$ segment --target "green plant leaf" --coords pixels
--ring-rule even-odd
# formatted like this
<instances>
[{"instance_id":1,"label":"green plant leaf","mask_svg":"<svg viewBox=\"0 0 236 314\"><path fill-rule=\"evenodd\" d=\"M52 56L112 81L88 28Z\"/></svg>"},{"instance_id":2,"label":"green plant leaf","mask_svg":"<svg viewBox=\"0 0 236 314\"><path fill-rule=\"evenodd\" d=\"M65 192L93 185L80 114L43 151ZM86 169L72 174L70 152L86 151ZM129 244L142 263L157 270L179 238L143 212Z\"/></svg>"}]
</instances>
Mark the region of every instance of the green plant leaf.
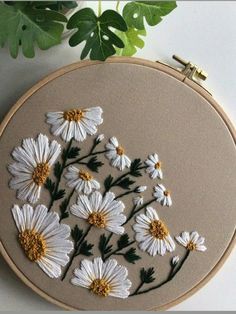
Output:
<instances>
[{"instance_id":1,"label":"green plant leaf","mask_svg":"<svg viewBox=\"0 0 236 314\"><path fill-rule=\"evenodd\" d=\"M80 255L81 253L81 255L90 256L94 254L91 251L94 245L87 242L87 240L85 240L81 245L80 249L79 250L76 255Z\"/></svg>"},{"instance_id":2,"label":"green plant leaf","mask_svg":"<svg viewBox=\"0 0 236 314\"><path fill-rule=\"evenodd\" d=\"M141 172L139 170L140 167L142 167L142 163L141 159L137 158L139 159L134 159L131 164L130 169L130 174L135 177L137 177L142 176Z\"/></svg>"},{"instance_id":3,"label":"green plant leaf","mask_svg":"<svg viewBox=\"0 0 236 314\"><path fill-rule=\"evenodd\" d=\"M125 234L121 235L118 241L117 242L117 246L119 250L120 250L126 247L129 243L129 236L126 232Z\"/></svg>"},{"instance_id":4,"label":"green plant leaf","mask_svg":"<svg viewBox=\"0 0 236 314\"><path fill-rule=\"evenodd\" d=\"M115 11L111 10L107 10L103 12L101 16L97 17L94 12L91 8L84 8L73 15L70 19L67 26L68 29L78 29L78 31L70 37L69 43L72 47L76 46L84 41L86 42L81 54L81 59L83 59L89 54L91 60L100 60L104 61L108 57L115 54L116 51L114 47L123 48L124 46L122 41L110 28L126 32L127 28L125 21L121 15Z\"/></svg>"},{"instance_id":5,"label":"green plant leaf","mask_svg":"<svg viewBox=\"0 0 236 314\"><path fill-rule=\"evenodd\" d=\"M64 9L72 9L77 7L78 6L77 1L33 1L35 7L42 8L48 8L52 10L58 11L62 11Z\"/></svg>"},{"instance_id":6,"label":"green plant leaf","mask_svg":"<svg viewBox=\"0 0 236 314\"><path fill-rule=\"evenodd\" d=\"M76 226L71 230L71 236L75 243L79 242L79 241L83 235L83 230L78 227L78 225L74 225Z\"/></svg>"},{"instance_id":7,"label":"green plant leaf","mask_svg":"<svg viewBox=\"0 0 236 314\"><path fill-rule=\"evenodd\" d=\"M135 264L136 261L141 259L141 257L136 254L136 250L135 248L131 248L126 252L125 252L123 256L124 256L125 260L130 263Z\"/></svg>"},{"instance_id":8,"label":"green plant leaf","mask_svg":"<svg viewBox=\"0 0 236 314\"><path fill-rule=\"evenodd\" d=\"M54 174L56 178L59 178L61 173L61 164L58 160L58 163L57 161L54 167Z\"/></svg>"},{"instance_id":9,"label":"green plant leaf","mask_svg":"<svg viewBox=\"0 0 236 314\"><path fill-rule=\"evenodd\" d=\"M144 22L145 18L148 24L148 25L152 26L156 25L162 21L162 17L168 14L177 7L176 2L174 1L133 1L128 3L124 7L123 12L123 16L128 26L128 27L135 28L139 30L145 29Z\"/></svg>"},{"instance_id":10,"label":"green plant leaf","mask_svg":"<svg viewBox=\"0 0 236 314\"><path fill-rule=\"evenodd\" d=\"M30 58L34 57L35 53L34 47L36 43L40 49L45 50L61 42L61 37L64 27L63 22L68 22L64 15L54 11L43 9L37 9L31 6L29 2L25 1L23 2L16 2L12 5L8 5L4 3L0 3L0 46L3 47L7 42L12 57L16 58L19 51L19 46L21 46L24 56Z\"/></svg>"},{"instance_id":11,"label":"green plant leaf","mask_svg":"<svg viewBox=\"0 0 236 314\"><path fill-rule=\"evenodd\" d=\"M54 182L49 178L47 178L45 183L44 185L45 189L47 189L50 193L51 195L54 191L55 187L55 182Z\"/></svg>"},{"instance_id":12,"label":"green plant leaf","mask_svg":"<svg viewBox=\"0 0 236 314\"><path fill-rule=\"evenodd\" d=\"M155 279L155 277L153 276L155 272L153 267L152 267L145 270L143 267L140 271L140 278L143 283L150 283L154 281Z\"/></svg>"},{"instance_id":13,"label":"green plant leaf","mask_svg":"<svg viewBox=\"0 0 236 314\"><path fill-rule=\"evenodd\" d=\"M129 179L131 178L128 177L126 178L125 178L118 182L116 185L120 187L125 190L130 190L130 186L136 182Z\"/></svg>"},{"instance_id":14,"label":"green plant leaf","mask_svg":"<svg viewBox=\"0 0 236 314\"><path fill-rule=\"evenodd\" d=\"M143 49L145 43L144 42L142 38L139 36L146 36L146 30L139 30L132 28L127 28L129 29L125 32L117 32L117 35L120 37L124 44L124 48L118 48L116 49L117 53L117 55L124 56L132 56L137 52L137 48Z\"/></svg>"},{"instance_id":15,"label":"green plant leaf","mask_svg":"<svg viewBox=\"0 0 236 314\"><path fill-rule=\"evenodd\" d=\"M111 187L113 181L113 177L110 175L108 175L104 181L104 186L106 191L108 191Z\"/></svg>"},{"instance_id":16,"label":"green plant leaf","mask_svg":"<svg viewBox=\"0 0 236 314\"><path fill-rule=\"evenodd\" d=\"M109 241L109 237L106 237L105 233L104 235L103 233L100 237L99 242L99 250L103 256L104 255L110 253L112 249L112 245L107 245Z\"/></svg>"},{"instance_id":17,"label":"green plant leaf","mask_svg":"<svg viewBox=\"0 0 236 314\"><path fill-rule=\"evenodd\" d=\"M58 200L64 197L65 193L65 191L66 190L62 189L58 191L57 192L54 197L55 200Z\"/></svg>"}]
</instances>

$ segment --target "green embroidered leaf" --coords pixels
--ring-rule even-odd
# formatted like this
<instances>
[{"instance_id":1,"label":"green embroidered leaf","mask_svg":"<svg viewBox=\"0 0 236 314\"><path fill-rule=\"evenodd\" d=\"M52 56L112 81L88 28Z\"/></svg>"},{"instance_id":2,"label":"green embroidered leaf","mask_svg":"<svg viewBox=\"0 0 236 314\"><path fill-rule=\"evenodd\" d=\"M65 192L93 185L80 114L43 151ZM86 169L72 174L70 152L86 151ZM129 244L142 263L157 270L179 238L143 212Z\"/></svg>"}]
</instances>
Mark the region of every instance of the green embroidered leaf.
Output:
<instances>
[{"instance_id":1,"label":"green embroidered leaf","mask_svg":"<svg viewBox=\"0 0 236 314\"><path fill-rule=\"evenodd\" d=\"M80 240L83 235L83 230L81 229L79 229L78 225L75 225L74 229L71 230L71 236L75 243L76 243Z\"/></svg>"},{"instance_id":2,"label":"green embroidered leaf","mask_svg":"<svg viewBox=\"0 0 236 314\"><path fill-rule=\"evenodd\" d=\"M12 57L16 58L18 54L20 45L25 57L31 58L35 56L34 46L36 42L40 49L45 50L61 42L61 37L64 27L63 22L67 22L65 16L57 12L45 9L39 9L32 7L28 1L21 2L16 2L12 5L8 5L0 2L0 46L3 47L7 42Z\"/></svg>"},{"instance_id":3,"label":"green embroidered leaf","mask_svg":"<svg viewBox=\"0 0 236 314\"><path fill-rule=\"evenodd\" d=\"M124 46L122 40L110 29L113 28L122 31L126 31L127 27L125 21L121 15L115 11L111 10L107 10L103 12L101 16L97 17L94 12L91 8L84 8L73 15L70 19L67 26L68 29L79 29L75 34L73 34L68 43L73 47L85 41L86 42L81 54L81 59L83 59L89 54L91 60L100 60L104 61L108 57L115 54L115 47L123 48Z\"/></svg>"},{"instance_id":4,"label":"green embroidered leaf","mask_svg":"<svg viewBox=\"0 0 236 314\"><path fill-rule=\"evenodd\" d=\"M127 247L127 246L129 243L129 237L127 233L126 233L122 235L121 235L118 241L117 242L117 246L119 250L123 249L123 248Z\"/></svg>"},{"instance_id":5,"label":"green embroidered leaf","mask_svg":"<svg viewBox=\"0 0 236 314\"><path fill-rule=\"evenodd\" d=\"M80 255L90 256L94 254L91 251L94 245L92 244L87 243L86 239L81 245L81 246L78 253L75 255L79 255L82 254Z\"/></svg>"},{"instance_id":6,"label":"green embroidered leaf","mask_svg":"<svg viewBox=\"0 0 236 314\"><path fill-rule=\"evenodd\" d=\"M68 198L67 198L63 200L59 207L61 215L60 218L60 220L62 220L69 217L69 213L67 209L69 201L68 202Z\"/></svg>"},{"instance_id":7,"label":"green embroidered leaf","mask_svg":"<svg viewBox=\"0 0 236 314\"><path fill-rule=\"evenodd\" d=\"M113 178L110 174L105 180L104 182L104 186L106 191L110 190L111 186L112 186Z\"/></svg>"},{"instance_id":8,"label":"green embroidered leaf","mask_svg":"<svg viewBox=\"0 0 236 314\"><path fill-rule=\"evenodd\" d=\"M61 165L59 161L57 162L56 163L54 167L54 174L56 178L59 178L61 174Z\"/></svg>"},{"instance_id":9,"label":"green embroidered leaf","mask_svg":"<svg viewBox=\"0 0 236 314\"><path fill-rule=\"evenodd\" d=\"M99 250L103 256L104 255L110 253L112 249L112 245L107 246L109 239L110 238L105 236L107 235L103 234L100 236L99 243Z\"/></svg>"},{"instance_id":10,"label":"green embroidered leaf","mask_svg":"<svg viewBox=\"0 0 236 314\"><path fill-rule=\"evenodd\" d=\"M60 190L55 193L54 200L58 200L64 197L65 193L65 191L66 190L62 189Z\"/></svg>"},{"instance_id":11,"label":"green embroidered leaf","mask_svg":"<svg viewBox=\"0 0 236 314\"><path fill-rule=\"evenodd\" d=\"M87 166L90 170L94 172L98 172L99 168L103 166L105 164L99 161L97 161L97 156L95 156L93 157L88 161Z\"/></svg>"},{"instance_id":12,"label":"green embroidered leaf","mask_svg":"<svg viewBox=\"0 0 236 314\"><path fill-rule=\"evenodd\" d=\"M69 159L73 159L78 157L81 149L77 147L71 147L67 155L68 160Z\"/></svg>"},{"instance_id":13,"label":"green embroidered leaf","mask_svg":"<svg viewBox=\"0 0 236 314\"><path fill-rule=\"evenodd\" d=\"M146 30L139 30L132 28L127 28L129 29L125 32L117 32L117 35L120 37L124 44L124 48L119 49L119 48L116 49L117 55L124 56L132 56L137 52L137 48L143 49L145 43L144 42L142 38L139 36L146 36Z\"/></svg>"},{"instance_id":14,"label":"green embroidered leaf","mask_svg":"<svg viewBox=\"0 0 236 314\"><path fill-rule=\"evenodd\" d=\"M47 178L45 183L44 185L45 189L47 189L50 193L51 195L54 191L55 187L55 182L51 182L53 181L49 178Z\"/></svg>"},{"instance_id":15,"label":"green embroidered leaf","mask_svg":"<svg viewBox=\"0 0 236 314\"><path fill-rule=\"evenodd\" d=\"M136 261L141 259L141 257L136 254L136 250L135 248L131 248L125 253L123 254L125 255L123 255L127 262L134 264L135 264Z\"/></svg>"},{"instance_id":16,"label":"green embroidered leaf","mask_svg":"<svg viewBox=\"0 0 236 314\"><path fill-rule=\"evenodd\" d=\"M126 178L125 178L118 182L116 185L126 190L130 190L130 186L136 182L129 179L131 178L128 177Z\"/></svg>"},{"instance_id":17,"label":"green embroidered leaf","mask_svg":"<svg viewBox=\"0 0 236 314\"><path fill-rule=\"evenodd\" d=\"M148 268L146 271L143 267L140 272L140 278L143 283L150 283L154 281L155 279L155 277L153 276L155 272L153 267L150 267L152 268Z\"/></svg>"},{"instance_id":18,"label":"green embroidered leaf","mask_svg":"<svg viewBox=\"0 0 236 314\"><path fill-rule=\"evenodd\" d=\"M141 30L145 29L144 22L145 18L148 24L148 25L152 26L156 25L162 21L162 17L168 14L177 7L177 6L175 1L133 1L128 3L124 7L123 12L123 16L126 22L129 27L134 28Z\"/></svg>"},{"instance_id":19,"label":"green embroidered leaf","mask_svg":"<svg viewBox=\"0 0 236 314\"><path fill-rule=\"evenodd\" d=\"M140 167L142 167L142 163L141 159L134 159L131 164L130 169L130 174L135 177L137 177L142 176L141 172L139 170Z\"/></svg>"}]
</instances>

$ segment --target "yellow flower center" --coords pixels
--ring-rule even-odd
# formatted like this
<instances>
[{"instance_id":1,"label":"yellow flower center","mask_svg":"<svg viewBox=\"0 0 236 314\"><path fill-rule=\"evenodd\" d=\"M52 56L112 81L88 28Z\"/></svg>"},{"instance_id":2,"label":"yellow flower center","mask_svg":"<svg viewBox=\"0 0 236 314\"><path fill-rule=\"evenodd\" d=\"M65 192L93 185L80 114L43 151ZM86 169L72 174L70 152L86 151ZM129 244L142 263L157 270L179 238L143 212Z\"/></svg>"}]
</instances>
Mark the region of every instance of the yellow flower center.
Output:
<instances>
[{"instance_id":1,"label":"yellow flower center","mask_svg":"<svg viewBox=\"0 0 236 314\"><path fill-rule=\"evenodd\" d=\"M122 155L126 152L125 151L123 147L122 146L118 146L116 149L117 154L121 156Z\"/></svg>"},{"instance_id":2,"label":"yellow flower center","mask_svg":"<svg viewBox=\"0 0 236 314\"><path fill-rule=\"evenodd\" d=\"M97 227L98 228L105 228L106 226L106 218L104 214L96 212L94 212L90 214L88 218L88 223Z\"/></svg>"},{"instance_id":3,"label":"yellow flower center","mask_svg":"<svg viewBox=\"0 0 236 314\"><path fill-rule=\"evenodd\" d=\"M191 241L187 244L187 247L186 248L190 251L196 250L196 244Z\"/></svg>"},{"instance_id":4,"label":"yellow flower center","mask_svg":"<svg viewBox=\"0 0 236 314\"><path fill-rule=\"evenodd\" d=\"M88 172L81 170L79 173L79 178L80 178L85 181L89 181L93 179L93 176Z\"/></svg>"},{"instance_id":5,"label":"yellow flower center","mask_svg":"<svg viewBox=\"0 0 236 314\"><path fill-rule=\"evenodd\" d=\"M27 230L26 228L26 230L20 233L19 236L19 241L26 255L29 259L29 260L33 262L38 260L42 257L45 256L46 250L46 243L42 235L41 235L33 230Z\"/></svg>"},{"instance_id":6,"label":"yellow flower center","mask_svg":"<svg viewBox=\"0 0 236 314\"><path fill-rule=\"evenodd\" d=\"M90 290L94 293L100 296L106 297L107 296L108 296L111 290L111 288L107 281L104 279L94 279L90 286Z\"/></svg>"},{"instance_id":7,"label":"yellow flower center","mask_svg":"<svg viewBox=\"0 0 236 314\"><path fill-rule=\"evenodd\" d=\"M160 220L155 220L151 222L150 225L149 231L152 236L158 239L163 240L169 233L167 228L164 223Z\"/></svg>"},{"instance_id":8,"label":"yellow flower center","mask_svg":"<svg viewBox=\"0 0 236 314\"><path fill-rule=\"evenodd\" d=\"M72 121L78 122L83 118L84 114L83 110L75 109L70 109L72 110L65 111L63 115L64 119L71 122Z\"/></svg>"},{"instance_id":9,"label":"yellow flower center","mask_svg":"<svg viewBox=\"0 0 236 314\"><path fill-rule=\"evenodd\" d=\"M161 162L157 162L155 165L155 169L157 169L157 170L161 168Z\"/></svg>"},{"instance_id":10,"label":"yellow flower center","mask_svg":"<svg viewBox=\"0 0 236 314\"><path fill-rule=\"evenodd\" d=\"M32 176L33 181L39 186L43 185L44 184L46 180L49 175L50 171L50 166L46 163L39 163L34 170Z\"/></svg>"},{"instance_id":11,"label":"yellow flower center","mask_svg":"<svg viewBox=\"0 0 236 314\"><path fill-rule=\"evenodd\" d=\"M166 190L165 192L164 190L164 196L166 196L166 197L170 196L170 191Z\"/></svg>"}]
</instances>

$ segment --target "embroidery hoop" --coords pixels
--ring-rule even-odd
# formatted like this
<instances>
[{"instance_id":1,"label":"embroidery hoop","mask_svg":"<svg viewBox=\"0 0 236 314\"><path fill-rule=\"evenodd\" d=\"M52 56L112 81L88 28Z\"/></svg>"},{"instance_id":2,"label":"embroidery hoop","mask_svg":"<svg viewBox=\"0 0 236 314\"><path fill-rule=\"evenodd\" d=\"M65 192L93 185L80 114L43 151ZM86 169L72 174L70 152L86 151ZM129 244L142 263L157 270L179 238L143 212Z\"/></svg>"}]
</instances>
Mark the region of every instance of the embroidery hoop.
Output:
<instances>
[{"instance_id":1,"label":"embroidery hoop","mask_svg":"<svg viewBox=\"0 0 236 314\"><path fill-rule=\"evenodd\" d=\"M108 59L105 63L125 63L148 67L165 73L182 82L200 95L213 107L223 120L231 135L235 144L236 138L236 132L228 117L220 106L206 91L197 84L188 79L181 73L166 65L136 58L123 58L117 57ZM51 74L34 86L24 95L16 103L9 112L1 124L0 129L0 136L1 136L11 119L17 111L23 105L25 101L46 84L63 75L69 72L93 65L102 63L95 61L85 61L77 63L65 67ZM207 276L200 281L197 285L180 297L163 306L156 308L152 308L152 310L165 310L181 302L196 292L210 280L223 265L233 248L236 242L236 234L235 231L228 246L225 250L221 258L212 270L208 274ZM47 300L63 308L71 310L78 310L66 304L65 304L43 292L24 275L18 268L5 249L2 243L0 241L0 251L6 261L19 278L34 291Z\"/></svg>"}]
</instances>

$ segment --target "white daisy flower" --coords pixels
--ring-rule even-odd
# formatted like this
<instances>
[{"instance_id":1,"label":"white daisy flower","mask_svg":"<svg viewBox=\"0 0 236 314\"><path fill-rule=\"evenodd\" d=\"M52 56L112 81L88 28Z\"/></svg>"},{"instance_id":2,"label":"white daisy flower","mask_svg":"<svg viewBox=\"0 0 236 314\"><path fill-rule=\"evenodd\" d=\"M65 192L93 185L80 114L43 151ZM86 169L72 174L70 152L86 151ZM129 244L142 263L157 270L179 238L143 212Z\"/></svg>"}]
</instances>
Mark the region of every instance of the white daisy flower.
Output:
<instances>
[{"instance_id":1,"label":"white daisy flower","mask_svg":"<svg viewBox=\"0 0 236 314\"><path fill-rule=\"evenodd\" d=\"M147 161L146 159L145 163L148 167L147 166L146 172L149 173L150 177L153 179L160 178L158 179L163 179L163 173L161 167L161 163L157 154L156 153L152 155L149 155Z\"/></svg>"},{"instance_id":2,"label":"white daisy flower","mask_svg":"<svg viewBox=\"0 0 236 314\"><path fill-rule=\"evenodd\" d=\"M87 220L88 223L98 228L105 229L112 232L116 234L124 234L124 227L121 226L126 220L126 216L122 214L125 207L123 202L115 200L115 194L111 192L107 192L103 198L102 193L96 191L89 195L79 195L78 197L77 204L72 205L70 209L71 213L79 218Z\"/></svg>"},{"instance_id":3,"label":"white daisy flower","mask_svg":"<svg viewBox=\"0 0 236 314\"><path fill-rule=\"evenodd\" d=\"M108 150L105 155L111 162L111 164L112 166L117 168L122 171L126 168L125 167L129 168L131 164L131 160L125 155L125 151L123 147L119 145L118 141L116 137L112 137L106 145L106 149Z\"/></svg>"},{"instance_id":4,"label":"white daisy flower","mask_svg":"<svg viewBox=\"0 0 236 314\"><path fill-rule=\"evenodd\" d=\"M141 193L147 190L147 186L139 186L135 189L135 193Z\"/></svg>"},{"instance_id":5,"label":"white daisy flower","mask_svg":"<svg viewBox=\"0 0 236 314\"><path fill-rule=\"evenodd\" d=\"M96 137L96 142L97 144L101 143L104 139L105 138L104 134L101 134Z\"/></svg>"},{"instance_id":6,"label":"white daisy flower","mask_svg":"<svg viewBox=\"0 0 236 314\"><path fill-rule=\"evenodd\" d=\"M77 192L81 192L85 194L89 194L94 190L100 189L100 185L98 181L96 181L90 173L81 169L76 168L76 167L72 165L68 167L67 171L64 176L67 180L67 186L71 188L76 188Z\"/></svg>"},{"instance_id":7,"label":"white daisy flower","mask_svg":"<svg viewBox=\"0 0 236 314\"><path fill-rule=\"evenodd\" d=\"M203 252L207 250L206 246L204 245L203 245L205 241L205 238L199 235L198 232L195 231L190 233L188 232L182 232L181 236L175 237L178 243L179 242L182 246L186 247L187 250L192 251L196 250L197 251L201 251Z\"/></svg>"},{"instance_id":8,"label":"white daisy flower","mask_svg":"<svg viewBox=\"0 0 236 314\"><path fill-rule=\"evenodd\" d=\"M76 268L74 271L74 276L76 276L71 279L71 283L74 285L83 287L89 289L93 293L99 296L103 297L110 296L124 299L129 296L129 290L132 284L128 278L127 280L128 272L126 267L119 265L115 259L110 259L103 263L102 258L98 257L93 260L94 261L84 260L81 261L80 268Z\"/></svg>"},{"instance_id":9,"label":"white daisy flower","mask_svg":"<svg viewBox=\"0 0 236 314\"><path fill-rule=\"evenodd\" d=\"M52 134L56 136L60 136L64 141L69 142L73 137L77 141L84 141L88 135L94 135L97 131L97 126L103 123L102 115L103 111L101 107L93 107L85 109L73 109L62 112L51 112L47 113L47 122L52 126L51 129Z\"/></svg>"},{"instance_id":10,"label":"white daisy flower","mask_svg":"<svg viewBox=\"0 0 236 314\"><path fill-rule=\"evenodd\" d=\"M53 212L48 213L47 208L43 205L38 205L34 210L30 205L26 204L21 209L17 204L12 208L12 212L16 226L19 232L18 239L25 254L31 262L36 262L41 269L51 278L58 278L61 274L61 267L66 265L69 260L68 254L73 250L73 243L67 239L70 235L71 230L69 226L64 224L59 224L59 217L57 213Z\"/></svg>"},{"instance_id":11,"label":"white daisy flower","mask_svg":"<svg viewBox=\"0 0 236 314\"><path fill-rule=\"evenodd\" d=\"M171 263L173 266L177 265L180 259L178 255L176 256L174 256L171 261Z\"/></svg>"},{"instance_id":12,"label":"white daisy flower","mask_svg":"<svg viewBox=\"0 0 236 314\"><path fill-rule=\"evenodd\" d=\"M17 190L17 198L32 203L36 203L40 196L41 189L49 175L52 166L55 162L61 151L61 146L55 141L50 142L47 136L40 134L35 141L33 138L24 139L21 146L14 149L12 155L16 162L12 164L8 167L10 173L15 177L11 179L9 184L11 189Z\"/></svg>"},{"instance_id":13,"label":"white daisy flower","mask_svg":"<svg viewBox=\"0 0 236 314\"><path fill-rule=\"evenodd\" d=\"M144 201L142 196L138 196L133 198L133 203L135 206L139 206L143 205L143 203Z\"/></svg>"},{"instance_id":14,"label":"white daisy flower","mask_svg":"<svg viewBox=\"0 0 236 314\"><path fill-rule=\"evenodd\" d=\"M136 239L139 243L139 248L143 251L148 251L149 255L154 256L157 254L164 256L167 251L172 252L175 250L175 244L164 222L160 220L156 211L156 210L151 207L147 207L146 212L146 216L145 214L141 214L136 217L136 224L134 224L133 228L136 233L135 236Z\"/></svg>"},{"instance_id":15,"label":"white daisy flower","mask_svg":"<svg viewBox=\"0 0 236 314\"><path fill-rule=\"evenodd\" d=\"M165 188L162 184L158 184L158 185L154 187L154 194L153 194L156 199L156 201L160 203L162 206L166 206L170 207L172 205L172 201L170 191Z\"/></svg>"}]
</instances>

